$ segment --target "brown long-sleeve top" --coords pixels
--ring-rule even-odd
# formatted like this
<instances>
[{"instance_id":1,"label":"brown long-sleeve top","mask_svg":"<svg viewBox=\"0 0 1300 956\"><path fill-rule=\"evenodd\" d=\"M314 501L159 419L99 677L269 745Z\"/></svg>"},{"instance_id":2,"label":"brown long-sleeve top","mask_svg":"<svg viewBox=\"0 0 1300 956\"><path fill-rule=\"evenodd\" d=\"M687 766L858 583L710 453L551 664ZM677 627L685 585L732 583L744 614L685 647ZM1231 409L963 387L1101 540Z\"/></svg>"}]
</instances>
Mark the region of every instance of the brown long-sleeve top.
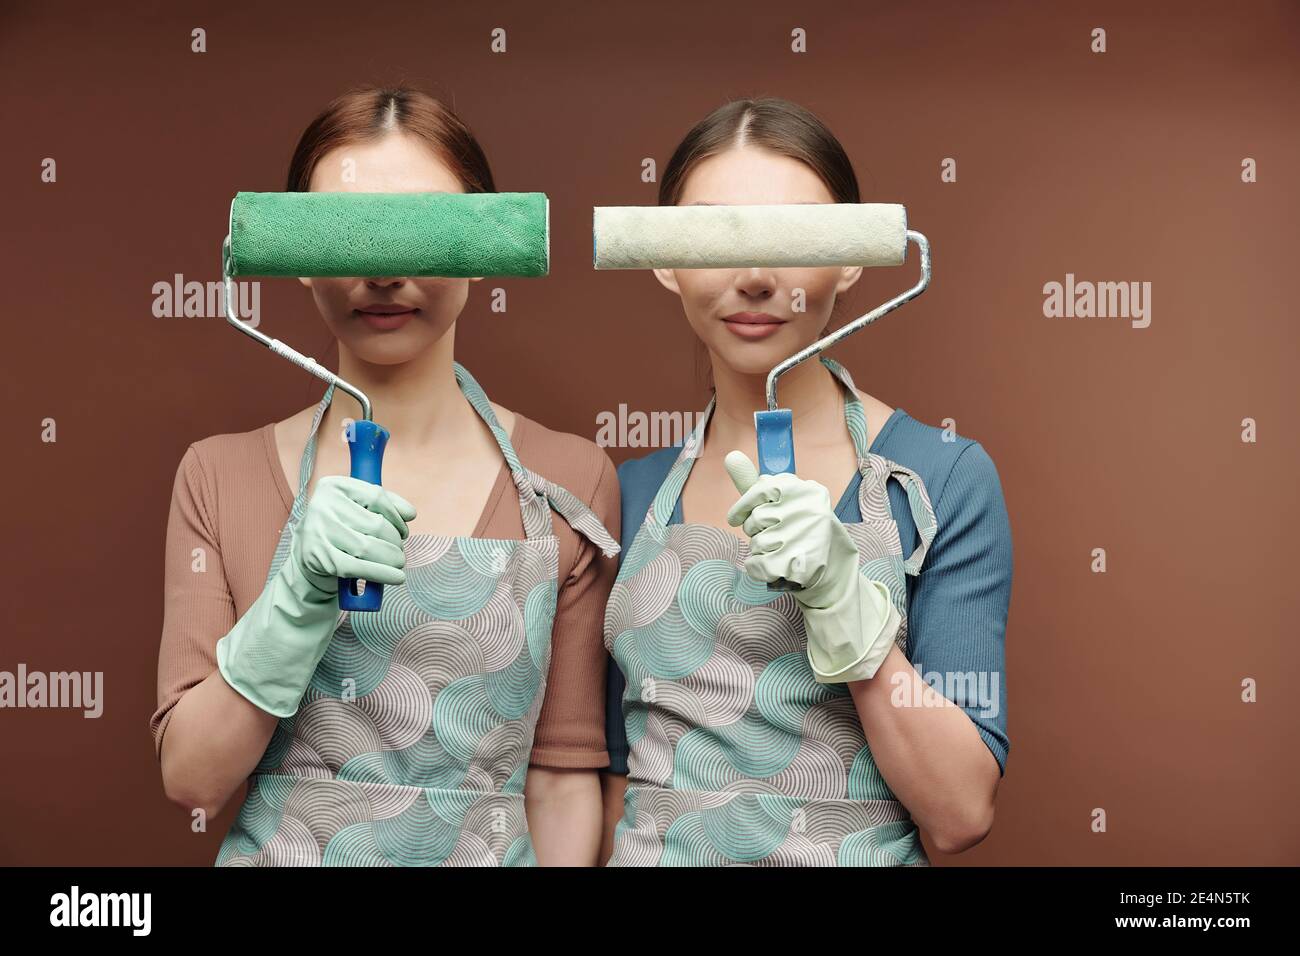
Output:
<instances>
[{"instance_id":1,"label":"brown long-sleeve top","mask_svg":"<svg viewBox=\"0 0 1300 956\"><path fill-rule=\"evenodd\" d=\"M150 722L158 755L173 707L185 692L217 670L215 646L262 592L281 530L287 522L294 495L285 478L275 442L274 422L249 432L213 436L193 443L182 457L174 482L166 539L164 617L158 668L158 705ZM550 768L603 768L609 763L605 739L605 679L607 658L602 636L605 605L617 571L617 560L608 558L552 509L552 525L559 542L559 583L549 675L529 763ZM607 454L590 440L552 430L516 412L510 439L522 464L584 500L617 541L620 536L619 486L616 471ZM517 490L504 459L473 537L525 538ZM202 574L195 571L199 553L205 563Z\"/></svg>"}]
</instances>

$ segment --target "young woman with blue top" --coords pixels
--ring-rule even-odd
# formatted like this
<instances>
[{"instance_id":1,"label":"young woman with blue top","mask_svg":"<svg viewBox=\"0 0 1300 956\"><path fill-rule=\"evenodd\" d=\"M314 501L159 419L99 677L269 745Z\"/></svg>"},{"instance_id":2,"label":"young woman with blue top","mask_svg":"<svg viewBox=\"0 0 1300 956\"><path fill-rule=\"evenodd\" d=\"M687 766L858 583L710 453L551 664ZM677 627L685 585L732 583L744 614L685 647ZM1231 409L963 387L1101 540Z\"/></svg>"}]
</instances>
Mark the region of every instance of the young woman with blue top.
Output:
<instances>
[{"instance_id":1,"label":"young woman with blue top","mask_svg":"<svg viewBox=\"0 0 1300 956\"><path fill-rule=\"evenodd\" d=\"M656 269L657 280L676 295L711 359L714 396L687 443L625 462L618 470L622 495L620 568L606 611L604 637L609 652L605 856L612 865L929 865L919 828L940 852L957 853L981 841L992 827L995 798L1008 752L1003 648L1012 572L1010 528L996 467L980 443L930 427L856 388L847 370L829 358L799 365L782 378L780 398L795 416L798 475L757 476L753 412L765 406L765 377L772 367L824 335L838 298L857 282L861 268ZM660 183L660 205L861 202L853 167L837 139L813 113L781 99L728 102L694 127L675 151ZM796 569L805 570L802 591L771 591L766 584Z\"/></svg>"}]
</instances>

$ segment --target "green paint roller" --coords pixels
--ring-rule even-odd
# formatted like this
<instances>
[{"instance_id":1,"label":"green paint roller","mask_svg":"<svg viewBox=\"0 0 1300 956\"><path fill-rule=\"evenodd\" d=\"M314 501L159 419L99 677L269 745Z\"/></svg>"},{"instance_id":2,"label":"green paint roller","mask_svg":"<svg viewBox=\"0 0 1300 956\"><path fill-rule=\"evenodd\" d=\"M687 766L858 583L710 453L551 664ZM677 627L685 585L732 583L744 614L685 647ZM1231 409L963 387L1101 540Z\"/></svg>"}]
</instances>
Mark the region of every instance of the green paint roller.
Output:
<instances>
[{"instance_id":1,"label":"green paint roller","mask_svg":"<svg viewBox=\"0 0 1300 956\"><path fill-rule=\"evenodd\" d=\"M226 318L230 324L280 356L356 398L363 416L349 431L351 476L381 485L382 456L390 433L373 421L371 401L363 392L313 360L240 320L235 313L233 279L244 276L345 277L437 276L446 277L502 276L545 277L549 268L549 201L543 193L484 193L238 192L231 205L228 232L222 251ZM382 585L372 584L360 591L356 580L340 579L339 608L351 611L378 611L382 602Z\"/></svg>"},{"instance_id":2,"label":"green paint roller","mask_svg":"<svg viewBox=\"0 0 1300 956\"><path fill-rule=\"evenodd\" d=\"M929 284L931 273L930 245L924 234L908 229L906 211L903 205L876 203L814 203L766 205L702 205L646 207L595 207L593 217L593 265L598 270L619 269L862 266L894 266L903 264L909 240L919 247L921 277L917 285L821 339L772 368L766 380L767 410L755 412L759 469L762 474L795 473L791 410L777 407L776 384L781 375L919 295ZM774 590L791 590L794 586L783 580L768 585Z\"/></svg>"}]
</instances>

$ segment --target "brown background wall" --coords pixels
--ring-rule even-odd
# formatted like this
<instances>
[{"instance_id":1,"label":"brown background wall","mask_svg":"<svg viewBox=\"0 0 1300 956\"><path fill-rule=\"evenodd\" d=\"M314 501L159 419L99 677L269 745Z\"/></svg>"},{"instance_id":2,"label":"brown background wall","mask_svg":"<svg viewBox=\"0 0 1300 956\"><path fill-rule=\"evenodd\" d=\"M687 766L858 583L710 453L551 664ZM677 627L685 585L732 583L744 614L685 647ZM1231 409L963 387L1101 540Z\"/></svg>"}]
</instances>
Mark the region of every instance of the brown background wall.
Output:
<instances>
[{"instance_id":1,"label":"brown background wall","mask_svg":"<svg viewBox=\"0 0 1300 956\"><path fill-rule=\"evenodd\" d=\"M823 115L855 160L867 199L902 202L934 247L934 284L923 297L835 350L864 389L934 425L950 417L997 461L1012 520L1016 566L1007 648L1011 754L992 836L951 863L1300 864L1293 684L1297 674L1296 499L1296 211L1300 206L1300 7L1292 3L686 3L622 5L321 3L291 15L274 5L98 5L6 4L0 19L5 251L3 565L9 589L0 630L0 669L105 671L105 715L94 721L70 711L0 710L0 863L210 863L234 809L195 836L185 814L164 800L147 724L154 701L164 531L172 476L188 443L210 434L251 429L316 400L319 384L212 318L154 319L154 282L217 278L225 215L235 190L279 190L300 129L330 98L357 82L411 81L447 98L480 135L503 190L544 190L552 197L553 275L509 282L510 312L494 316L478 288L459 324L458 355L497 400L557 428L594 437L600 410L697 410L705 403L692 337L676 301L644 273L593 273L589 259L592 204L653 204L656 186L638 180L642 156L664 163L682 133L714 106L738 94L781 94ZM1152 322L1043 318L1043 285L1070 272L1081 280L1152 282ZM262 328L321 358L331 338L297 282L262 283ZM850 303L862 311L915 281L910 267L867 274ZM489 30L507 28L508 54L489 53ZM191 28L207 29L208 53L189 53ZM789 31L807 29L809 53L789 52ZM58 160L57 184L38 181L42 158ZM1090 53L1090 30L1107 29L1108 53ZM1092 808L1108 811L1108 833L1089 832ZM1258 160L1259 182L1241 183L1242 158ZM1258 420L1259 442L1240 441L1242 418ZM1109 573L1090 573L1091 551L1107 550ZM942 158L958 160L958 182L940 182ZM1258 680L1259 702L1241 703L1240 682ZM57 443L39 440L44 418L57 420Z\"/></svg>"}]
</instances>

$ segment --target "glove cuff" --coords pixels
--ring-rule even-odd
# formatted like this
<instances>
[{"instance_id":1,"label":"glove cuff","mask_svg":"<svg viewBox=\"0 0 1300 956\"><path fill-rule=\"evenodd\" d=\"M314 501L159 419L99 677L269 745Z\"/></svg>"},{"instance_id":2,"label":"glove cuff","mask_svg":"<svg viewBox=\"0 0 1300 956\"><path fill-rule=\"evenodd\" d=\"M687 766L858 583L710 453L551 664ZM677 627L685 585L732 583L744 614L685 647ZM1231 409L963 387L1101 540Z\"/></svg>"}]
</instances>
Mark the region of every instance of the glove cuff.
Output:
<instances>
[{"instance_id":1,"label":"glove cuff","mask_svg":"<svg viewBox=\"0 0 1300 956\"><path fill-rule=\"evenodd\" d=\"M243 672L246 666L244 648L238 622L234 629L216 643L218 670L228 686L258 708L281 719L293 716L297 712L302 694L264 693L266 682L246 679ZM280 692L284 687L277 687Z\"/></svg>"},{"instance_id":2,"label":"glove cuff","mask_svg":"<svg viewBox=\"0 0 1300 956\"><path fill-rule=\"evenodd\" d=\"M818 683L845 683L873 678L893 645L901 624L901 617L890 598L887 586L882 582L871 580L857 574L855 586L846 599L856 607L804 608L805 628L808 634L807 658ZM843 648L861 648L861 652L849 663L836 667L829 661L817 662L814 647Z\"/></svg>"},{"instance_id":3,"label":"glove cuff","mask_svg":"<svg viewBox=\"0 0 1300 956\"><path fill-rule=\"evenodd\" d=\"M337 596L320 591L298 568L290 557L245 613L216 645L218 671L229 686L260 709L277 717L288 718L296 713L316 666L326 649L326 642L310 639L295 646L287 645L284 635L294 633L316 634L326 629L331 635L338 623ZM311 654L310 666L304 669L300 654Z\"/></svg>"}]
</instances>

